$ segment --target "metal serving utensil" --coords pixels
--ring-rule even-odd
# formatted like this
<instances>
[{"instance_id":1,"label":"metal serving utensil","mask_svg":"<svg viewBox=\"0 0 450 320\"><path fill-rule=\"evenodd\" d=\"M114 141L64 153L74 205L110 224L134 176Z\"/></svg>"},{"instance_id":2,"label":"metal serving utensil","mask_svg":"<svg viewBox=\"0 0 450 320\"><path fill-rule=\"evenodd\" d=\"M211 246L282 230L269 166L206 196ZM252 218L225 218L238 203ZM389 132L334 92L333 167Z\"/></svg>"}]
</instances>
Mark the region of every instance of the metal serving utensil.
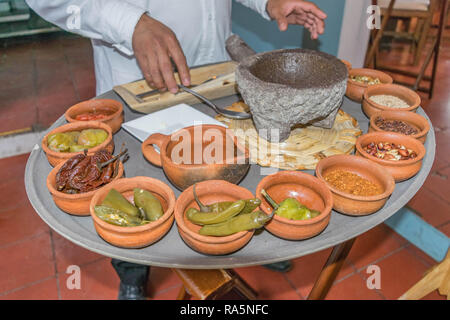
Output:
<instances>
[{"instance_id":1,"label":"metal serving utensil","mask_svg":"<svg viewBox=\"0 0 450 320\"><path fill-rule=\"evenodd\" d=\"M205 97L190 89L181 84L178 84L178 87L183 90L193 95L201 100L206 104L213 109L218 113L226 117L233 119L237 119L239 120L252 118L250 113L248 113L231 111L223 109L221 109L217 106L211 101Z\"/></svg>"},{"instance_id":2,"label":"metal serving utensil","mask_svg":"<svg viewBox=\"0 0 450 320\"><path fill-rule=\"evenodd\" d=\"M145 92L136 95L135 94L136 98L141 99L146 98L153 95L158 94L156 93L160 94L162 92L158 89L153 89L153 90ZM198 86L216 79L222 76L222 75L218 76L213 76L199 84L193 85L194 86ZM179 93L175 93L175 95L177 94Z\"/></svg>"}]
</instances>

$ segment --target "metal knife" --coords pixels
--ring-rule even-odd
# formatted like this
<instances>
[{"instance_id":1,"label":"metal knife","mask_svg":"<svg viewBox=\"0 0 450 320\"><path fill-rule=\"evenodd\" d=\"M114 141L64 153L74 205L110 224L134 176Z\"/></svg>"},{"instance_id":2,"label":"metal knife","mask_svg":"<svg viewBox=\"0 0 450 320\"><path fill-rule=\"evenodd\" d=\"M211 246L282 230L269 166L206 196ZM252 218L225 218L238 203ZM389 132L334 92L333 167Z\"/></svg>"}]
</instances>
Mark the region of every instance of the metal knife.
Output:
<instances>
[{"instance_id":1,"label":"metal knife","mask_svg":"<svg viewBox=\"0 0 450 320\"><path fill-rule=\"evenodd\" d=\"M160 93L159 89L155 89L150 91L145 92L135 95L138 99L142 99L145 97L147 97L157 93ZM195 88L195 87L211 81L221 77L221 76L226 75L224 74L222 75L216 76L212 76L212 77L206 80L199 84L194 85L196 84L190 86L189 88ZM176 95L183 91L178 91L180 92L175 93L175 95Z\"/></svg>"}]
</instances>

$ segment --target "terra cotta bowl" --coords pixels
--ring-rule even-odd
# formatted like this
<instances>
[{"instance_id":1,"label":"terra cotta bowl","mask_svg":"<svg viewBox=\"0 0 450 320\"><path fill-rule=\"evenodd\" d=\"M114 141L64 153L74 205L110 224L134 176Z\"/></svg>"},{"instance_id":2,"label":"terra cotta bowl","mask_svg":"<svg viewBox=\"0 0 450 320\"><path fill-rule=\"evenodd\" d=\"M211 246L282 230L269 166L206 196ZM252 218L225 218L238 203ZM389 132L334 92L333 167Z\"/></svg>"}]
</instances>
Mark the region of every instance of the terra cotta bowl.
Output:
<instances>
[{"instance_id":1,"label":"terra cotta bowl","mask_svg":"<svg viewBox=\"0 0 450 320\"><path fill-rule=\"evenodd\" d=\"M404 86L395 84L377 84L379 85L374 85L367 88L363 95L362 108L365 114L370 118L375 112L382 111L410 111L415 112L421 103L421 99L419 95L414 91ZM376 95L390 95L395 96L403 100L409 104L409 108L393 108L386 106L381 105L371 100L370 97Z\"/></svg>"},{"instance_id":2,"label":"terra cotta bowl","mask_svg":"<svg viewBox=\"0 0 450 320\"><path fill-rule=\"evenodd\" d=\"M350 99L357 102L362 102L364 93L366 89L371 86L357 82L350 79L350 76L359 75L361 76L364 75L380 79L381 83L391 84L393 81L392 77L385 73L378 70L365 68L357 68L349 70L349 78L347 82L346 96Z\"/></svg>"},{"instance_id":3,"label":"terra cotta bowl","mask_svg":"<svg viewBox=\"0 0 450 320\"><path fill-rule=\"evenodd\" d=\"M340 61L344 63L348 70L349 72L352 68L352 64L348 61L343 59L339 59L342 60Z\"/></svg>"},{"instance_id":4,"label":"terra cotta bowl","mask_svg":"<svg viewBox=\"0 0 450 320\"><path fill-rule=\"evenodd\" d=\"M148 177L139 176L137 177L120 179L109 184L96 192L91 201L90 206L90 213L93 220L96 231L104 240L116 246L126 248L140 248L145 247L154 243L163 237L169 230L173 223L174 218L173 213L175 205L175 195L172 189L166 184L156 179ZM113 225L102 220L95 214L94 207L100 204L112 188L118 191L133 204L133 188L141 188L150 192L160 201L165 213L157 220L141 226L129 227L124 227Z\"/></svg>"},{"instance_id":5,"label":"terra cotta bowl","mask_svg":"<svg viewBox=\"0 0 450 320\"><path fill-rule=\"evenodd\" d=\"M428 120L424 117L418 114L413 112L403 111L380 111L372 114L370 118L370 123L369 132L385 131L378 127L375 123L377 118L380 117L386 120L394 120L403 121L409 124L417 129L418 133L409 136L418 140L424 144L430 127Z\"/></svg>"},{"instance_id":6,"label":"terra cotta bowl","mask_svg":"<svg viewBox=\"0 0 450 320\"><path fill-rule=\"evenodd\" d=\"M393 177L396 182L404 181L416 175L421 168L423 159L426 152L424 145L416 139L402 134L384 131L382 132L373 132L365 134L359 137L356 142L356 155L363 157L383 166ZM417 153L417 158L412 159L396 161L380 159L367 153L362 149L371 142L376 143L384 143L386 142L404 145L405 147L414 151Z\"/></svg>"},{"instance_id":7,"label":"terra cotta bowl","mask_svg":"<svg viewBox=\"0 0 450 320\"><path fill-rule=\"evenodd\" d=\"M332 193L333 197L333 209L337 211L348 215L359 216L371 214L382 208L392 193L395 187L395 182L392 176L385 168L367 159L352 155L335 155L323 159L319 161L316 167L316 176L321 180L325 182ZM355 195L341 191L325 181L324 175L335 170L341 170L351 172L376 184L381 187L383 191L380 195L366 196Z\"/></svg>"},{"instance_id":8,"label":"terra cotta bowl","mask_svg":"<svg viewBox=\"0 0 450 320\"><path fill-rule=\"evenodd\" d=\"M120 130L122 124L124 119L123 110L123 105L119 102L115 100L111 99L94 99L90 100L84 101L70 107L65 113L65 118L69 123L81 121L80 120L76 120L76 116L85 113L96 111L105 111L111 114L106 117L98 121L103 122L111 127L113 134Z\"/></svg>"},{"instance_id":9,"label":"terra cotta bowl","mask_svg":"<svg viewBox=\"0 0 450 320\"><path fill-rule=\"evenodd\" d=\"M243 231L227 236L218 237L201 235L198 232L201 227L189 221L185 215L185 213L190 207L199 208L194 199L193 192L193 186L191 186L183 191L176 201L175 210L175 217L179 233L188 246L197 251L205 254L214 255L225 255L236 251L245 246L250 240L254 234L254 230L248 231ZM255 197L249 190L223 180L211 180L202 182L196 184L196 192L201 202L206 205L218 202L227 201L236 201L242 199L250 199Z\"/></svg>"},{"instance_id":10,"label":"terra cotta bowl","mask_svg":"<svg viewBox=\"0 0 450 320\"><path fill-rule=\"evenodd\" d=\"M70 214L81 216L90 216L90 211L89 207L92 198L97 191L106 186L105 185L95 190L88 192L77 194L68 194L61 192L56 189L56 175L65 162L61 162L52 169L47 177L47 182L46 180L47 187L56 205L62 210ZM118 172L116 177L114 177L112 182L119 179L123 177L124 170L122 162L120 162Z\"/></svg>"},{"instance_id":11,"label":"terra cotta bowl","mask_svg":"<svg viewBox=\"0 0 450 320\"><path fill-rule=\"evenodd\" d=\"M328 224L331 216L331 211L333 204L332 194L325 183L312 175L298 171L281 171L263 178L257 186L256 195L261 201L261 208L266 214L270 214L274 209L266 200L261 193L262 188L268 193L275 202L279 203L289 197L294 198L307 207L322 212L317 217L306 220L292 220L276 215L264 227L273 234L281 238L291 240L300 240L310 238L318 234L324 230Z\"/></svg>"},{"instance_id":12,"label":"terra cotta bowl","mask_svg":"<svg viewBox=\"0 0 450 320\"><path fill-rule=\"evenodd\" d=\"M197 182L208 180L224 180L234 183L238 183L245 175L250 167L248 150L241 145L231 131L222 126L214 125L196 125L181 129L171 135L165 135L157 133L152 135L144 141L141 148L145 158L153 164L157 166L162 167L169 180L179 189L183 190ZM160 152L158 153L153 145L158 145Z\"/></svg>"},{"instance_id":13,"label":"terra cotta bowl","mask_svg":"<svg viewBox=\"0 0 450 320\"><path fill-rule=\"evenodd\" d=\"M108 136L104 142L97 146L92 148L88 149L88 155L92 155L99 150L104 149L108 150L111 154L114 150L114 144L111 127L101 122L97 121L81 121L79 122L69 123L56 128L51 131L45 135L42 141L41 145L43 150L46 154L48 160L51 165L54 166L61 162L64 162L75 155L83 153L82 151L74 153L68 152L60 152L54 151L49 148L47 144L47 140L49 136L55 133L58 133L74 131L80 131L86 129L101 129L105 130L108 134Z\"/></svg>"}]
</instances>

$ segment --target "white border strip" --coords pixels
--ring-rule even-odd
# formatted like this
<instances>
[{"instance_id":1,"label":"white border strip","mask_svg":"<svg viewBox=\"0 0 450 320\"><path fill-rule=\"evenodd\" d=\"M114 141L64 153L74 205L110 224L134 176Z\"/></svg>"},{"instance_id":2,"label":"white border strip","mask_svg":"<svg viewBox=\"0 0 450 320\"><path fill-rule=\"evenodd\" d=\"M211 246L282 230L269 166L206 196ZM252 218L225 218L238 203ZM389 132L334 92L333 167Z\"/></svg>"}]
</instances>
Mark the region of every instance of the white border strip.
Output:
<instances>
[{"instance_id":1,"label":"white border strip","mask_svg":"<svg viewBox=\"0 0 450 320\"><path fill-rule=\"evenodd\" d=\"M4 137L0 137L0 159L9 157L23 154L31 152L36 146L39 148L40 142L41 137L43 132L32 132L28 133L18 134Z\"/></svg>"}]
</instances>

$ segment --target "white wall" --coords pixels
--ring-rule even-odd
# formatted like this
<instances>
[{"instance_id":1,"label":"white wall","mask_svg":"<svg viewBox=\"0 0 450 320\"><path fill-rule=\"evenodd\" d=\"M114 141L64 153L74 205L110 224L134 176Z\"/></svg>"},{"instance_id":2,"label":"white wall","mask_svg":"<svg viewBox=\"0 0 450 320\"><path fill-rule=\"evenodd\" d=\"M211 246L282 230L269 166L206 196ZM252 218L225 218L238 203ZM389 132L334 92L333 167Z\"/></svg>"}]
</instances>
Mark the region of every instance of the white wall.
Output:
<instances>
[{"instance_id":1,"label":"white wall","mask_svg":"<svg viewBox=\"0 0 450 320\"><path fill-rule=\"evenodd\" d=\"M342 22L338 52L338 58L344 59L350 62L355 69L363 66L369 38L370 34L370 30L366 27L366 22L369 16L366 11L371 4L371 0L346 0L344 11L343 22Z\"/></svg>"}]
</instances>

